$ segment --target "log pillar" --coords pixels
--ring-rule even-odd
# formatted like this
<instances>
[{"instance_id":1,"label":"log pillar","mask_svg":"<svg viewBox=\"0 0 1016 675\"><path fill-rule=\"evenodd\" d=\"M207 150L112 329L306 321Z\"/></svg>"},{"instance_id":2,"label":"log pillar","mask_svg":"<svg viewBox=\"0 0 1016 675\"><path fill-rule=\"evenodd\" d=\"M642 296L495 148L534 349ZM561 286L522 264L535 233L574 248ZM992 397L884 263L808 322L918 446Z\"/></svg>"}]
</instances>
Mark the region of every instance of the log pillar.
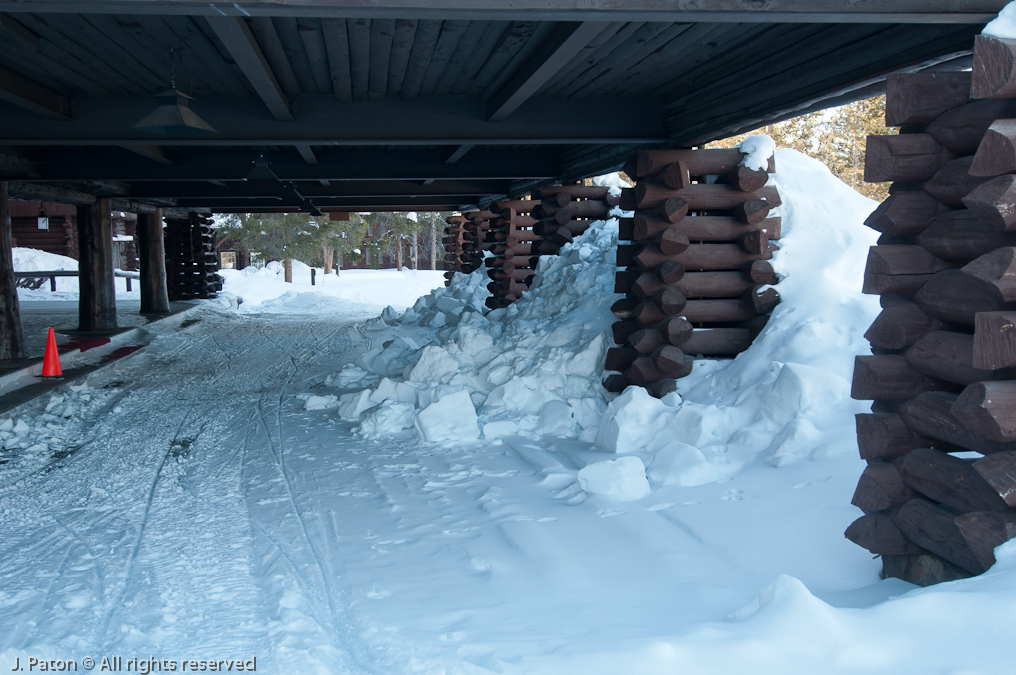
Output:
<instances>
[{"instance_id":1,"label":"log pillar","mask_svg":"<svg viewBox=\"0 0 1016 675\"><path fill-rule=\"evenodd\" d=\"M112 230L110 212L110 199L99 197L94 205L77 206L77 215L80 253L79 266L79 331L106 331L115 330L117 326L113 264Z\"/></svg>"},{"instance_id":2,"label":"log pillar","mask_svg":"<svg viewBox=\"0 0 1016 675\"><path fill-rule=\"evenodd\" d=\"M0 180L0 360L25 358L23 330L20 315L19 301L15 284L12 254L12 225L8 202L8 193L7 182Z\"/></svg>"},{"instance_id":3,"label":"log pillar","mask_svg":"<svg viewBox=\"0 0 1016 675\"><path fill-rule=\"evenodd\" d=\"M138 214L137 230L140 270L141 305L140 312L144 314L165 314L170 312L165 261L165 250L161 207L152 214Z\"/></svg>"}]
</instances>

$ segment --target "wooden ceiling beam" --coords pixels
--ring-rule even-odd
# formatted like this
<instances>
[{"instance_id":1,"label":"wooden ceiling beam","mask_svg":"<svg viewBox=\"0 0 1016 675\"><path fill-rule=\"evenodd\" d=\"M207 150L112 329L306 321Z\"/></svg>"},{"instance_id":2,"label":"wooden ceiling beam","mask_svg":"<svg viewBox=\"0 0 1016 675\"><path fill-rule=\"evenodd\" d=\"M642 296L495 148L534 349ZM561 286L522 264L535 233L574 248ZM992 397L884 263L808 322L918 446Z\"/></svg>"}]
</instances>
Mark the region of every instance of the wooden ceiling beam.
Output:
<instances>
[{"instance_id":1,"label":"wooden ceiling beam","mask_svg":"<svg viewBox=\"0 0 1016 675\"><path fill-rule=\"evenodd\" d=\"M69 102L65 97L31 80L5 68L0 67L0 99L48 119L65 120L70 119Z\"/></svg>"},{"instance_id":2,"label":"wooden ceiling beam","mask_svg":"<svg viewBox=\"0 0 1016 675\"><path fill-rule=\"evenodd\" d=\"M848 3L838 0L771 0L750 3L737 0L645 0L623 4L613 0L516 0L508 4L498 0L300 0L282 3L277 0L251 0L239 3L192 0L0 0L0 11L11 13L161 14L216 16L272 16L399 19L589 21L803 23L985 23L996 16L1008 0L858 0Z\"/></svg>"},{"instance_id":3,"label":"wooden ceiling beam","mask_svg":"<svg viewBox=\"0 0 1016 675\"><path fill-rule=\"evenodd\" d=\"M316 200L320 198L359 197L379 198L386 197L444 197L450 195L479 197L488 194L506 192L510 186L510 181L455 181L441 180L425 186L415 182L391 181L336 181L326 186L319 183L305 182L294 184L296 191L305 198ZM182 182L139 182L132 185L128 197L141 200L162 199L206 199L227 198L278 199L284 192L282 183L271 181L247 181L227 183L220 187L209 182L186 181Z\"/></svg>"},{"instance_id":4,"label":"wooden ceiling beam","mask_svg":"<svg viewBox=\"0 0 1016 675\"><path fill-rule=\"evenodd\" d=\"M559 25L544 44L537 51L492 98L489 105L488 121L501 121L505 119L539 91L541 87L569 63L580 51L600 34L609 25L601 22L567 22Z\"/></svg>"},{"instance_id":5,"label":"wooden ceiling beam","mask_svg":"<svg viewBox=\"0 0 1016 675\"><path fill-rule=\"evenodd\" d=\"M132 129L133 124L151 110L148 99L73 99L74 118L58 125L15 110L2 111L4 124L0 126L0 145L147 145L198 146L348 145L357 146L396 145L514 145L525 144L648 143L665 141L662 102L644 98L609 98L570 100L541 97L530 98L509 119L499 122L486 121L486 103L477 99L448 98L407 101L392 98L344 103L329 95L301 96L294 107L296 124L272 119L247 99L198 99L191 107L219 133L196 135L163 135Z\"/></svg>"},{"instance_id":6,"label":"wooden ceiling beam","mask_svg":"<svg viewBox=\"0 0 1016 675\"><path fill-rule=\"evenodd\" d=\"M246 21L243 17L217 16L210 16L206 18L211 27L274 117L280 121L292 121L293 117L287 97Z\"/></svg>"}]
</instances>

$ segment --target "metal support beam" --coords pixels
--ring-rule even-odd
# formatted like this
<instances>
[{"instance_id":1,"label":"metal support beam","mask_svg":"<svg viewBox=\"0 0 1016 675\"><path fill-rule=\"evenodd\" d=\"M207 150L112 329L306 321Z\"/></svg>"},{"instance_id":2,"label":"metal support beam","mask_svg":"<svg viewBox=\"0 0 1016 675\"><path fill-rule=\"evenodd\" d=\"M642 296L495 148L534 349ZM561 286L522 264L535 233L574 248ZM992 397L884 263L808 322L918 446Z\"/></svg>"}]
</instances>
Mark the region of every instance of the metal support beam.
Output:
<instances>
[{"instance_id":1,"label":"metal support beam","mask_svg":"<svg viewBox=\"0 0 1016 675\"><path fill-rule=\"evenodd\" d=\"M299 144L295 146L298 152L307 165L318 165L318 160L310 145L306 144Z\"/></svg>"},{"instance_id":2,"label":"metal support beam","mask_svg":"<svg viewBox=\"0 0 1016 675\"><path fill-rule=\"evenodd\" d=\"M591 41L603 31L607 24L599 22L585 22L583 23L562 23L532 57L523 65L491 100L489 121L501 121L508 117L564 67Z\"/></svg>"},{"instance_id":3,"label":"metal support beam","mask_svg":"<svg viewBox=\"0 0 1016 675\"><path fill-rule=\"evenodd\" d=\"M68 100L64 97L37 83L7 69L0 67L0 99L36 114L51 119L65 120L70 118Z\"/></svg>"},{"instance_id":4,"label":"metal support beam","mask_svg":"<svg viewBox=\"0 0 1016 675\"><path fill-rule=\"evenodd\" d=\"M288 99L244 18L224 16L209 16L208 22L262 100L276 119L282 121L293 121L293 116L290 110Z\"/></svg>"}]
</instances>

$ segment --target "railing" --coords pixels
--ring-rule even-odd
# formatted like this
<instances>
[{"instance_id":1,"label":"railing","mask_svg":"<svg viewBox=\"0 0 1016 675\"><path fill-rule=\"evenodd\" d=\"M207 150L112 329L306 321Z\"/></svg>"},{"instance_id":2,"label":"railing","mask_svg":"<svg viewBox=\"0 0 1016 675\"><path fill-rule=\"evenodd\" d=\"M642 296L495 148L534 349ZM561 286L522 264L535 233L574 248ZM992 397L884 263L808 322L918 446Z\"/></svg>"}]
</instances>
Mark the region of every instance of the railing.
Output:
<instances>
[{"instance_id":1,"label":"railing","mask_svg":"<svg viewBox=\"0 0 1016 675\"><path fill-rule=\"evenodd\" d=\"M48 277L51 291L56 293L56 277L77 277L80 273L76 270L53 270L43 271L34 271L14 272L17 287L38 290ZM140 279L140 273L135 271L114 270L114 276L126 278L126 289L129 293L132 289L131 279Z\"/></svg>"}]
</instances>

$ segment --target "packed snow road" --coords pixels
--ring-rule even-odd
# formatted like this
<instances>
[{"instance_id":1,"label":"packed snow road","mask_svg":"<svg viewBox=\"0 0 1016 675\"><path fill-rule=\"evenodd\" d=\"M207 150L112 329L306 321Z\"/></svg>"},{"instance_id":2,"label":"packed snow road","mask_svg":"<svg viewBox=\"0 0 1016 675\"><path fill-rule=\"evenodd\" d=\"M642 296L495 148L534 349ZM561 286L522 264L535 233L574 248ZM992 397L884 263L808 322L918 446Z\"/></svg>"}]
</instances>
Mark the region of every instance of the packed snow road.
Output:
<instances>
[{"instance_id":1,"label":"packed snow road","mask_svg":"<svg viewBox=\"0 0 1016 675\"><path fill-rule=\"evenodd\" d=\"M40 403L4 433L10 448L0 456L0 659L112 657L257 659L258 671L292 673L502 672L514 664L523 672L555 672L561 665L537 664L547 654L576 655L686 631L702 620L720 620L788 566L778 550L762 552L767 508L743 509L752 474L736 487L715 484L687 490L683 507L656 497L632 505L586 498L573 481L578 466L603 456L587 444L561 439L536 442L513 436L503 441L426 445L411 436L382 442L360 438L330 410L305 410L300 394L325 392L324 380L372 343L355 313L340 319L319 315L242 315L208 307L180 331L161 334L145 351L96 375L87 385ZM797 513L786 525L851 553L855 552L808 514ZM829 592L864 584L872 570L844 567ZM732 549L760 542L750 564ZM789 568L808 579L808 557ZM788 470L779 474L789 484L799 479ZM844 498L843 519L851 517Z\"/></svg>"}]
</instances>

